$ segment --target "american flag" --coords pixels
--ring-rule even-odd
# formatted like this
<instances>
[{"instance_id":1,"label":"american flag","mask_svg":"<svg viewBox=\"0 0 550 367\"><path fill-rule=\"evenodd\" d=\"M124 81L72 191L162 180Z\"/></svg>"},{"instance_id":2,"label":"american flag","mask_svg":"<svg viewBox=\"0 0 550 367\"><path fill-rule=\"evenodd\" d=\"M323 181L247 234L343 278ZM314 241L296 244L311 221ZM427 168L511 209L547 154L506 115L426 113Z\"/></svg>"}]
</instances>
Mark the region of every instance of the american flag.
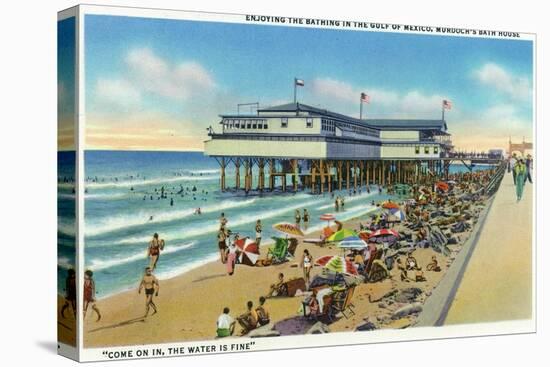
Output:
<instances>
[{"instance_id":1,"label":"american flag","mask_svg":"<svg viewBox=\"0 0 550 367\"><path fill-rule=\"evenodd\" d=\"M452 105L451 101L447 100L443 100L443 108L446 109L450 110L452 106Z\"/></svg>"},{"instance_id":2,"label":"american flag","mask_svg":"<svg viewBox=\"0 0 550 367\"><path fill-rule=\"evenodd\" d=\"M303 79L299 79L295 78L295 85L300 86L304 86L305 84L304 80Z\"/></svg>"},{"instance_id":3,"label":"american flag","mask_svg":"<svg viewBox=\"0 0 550 367\"><path fill-rule=\"evenodd\" d=\"M365 93L361 93L361 101L366 103L370 103L370 96Z\"/></svg>"}]
</instances>

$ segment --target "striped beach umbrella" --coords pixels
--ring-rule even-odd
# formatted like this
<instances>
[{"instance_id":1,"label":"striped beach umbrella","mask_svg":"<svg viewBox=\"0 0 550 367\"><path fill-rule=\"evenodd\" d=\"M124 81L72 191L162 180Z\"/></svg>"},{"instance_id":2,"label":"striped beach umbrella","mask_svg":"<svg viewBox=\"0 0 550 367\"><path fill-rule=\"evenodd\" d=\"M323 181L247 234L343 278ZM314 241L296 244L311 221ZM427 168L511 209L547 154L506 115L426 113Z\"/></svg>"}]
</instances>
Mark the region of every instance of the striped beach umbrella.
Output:
<instances>
[{"instance_id":1,"label":"striped beach umbrella","mask_svg":"<svg viewBox=\"0 0 550 367\"><path fill-rule=\"evenodd\" d=\"M281 223L273 224L273 228L279 231L280 232L284 233L293 237L302 237L305 235L302 231L297 225L285 222Z\"/></svg>"},{"instance_id":2,"label":"striped beach umbrella","mask_svg":"<svg viewBox=\"0 0 550 367\"><path fill-rule=\"evenodd\" d=\"M341 241L337 246L338 247L344 249L363 249L367 247L368 245L364 240L357 236L350 236Z\"/></svg>"},{"instance_id":3,"label":"striped beach umbrella","mask_svg":"<svg viewBox=\"0 0 550 367\"><path fill-rule=\"evenodd\" d=\"M348 229L341 229L333 234L329 237L328 237L327 241L331 242L335 242L344 240L347 237L353 236L357 236L357 234L355 231Z\"/></svg>"},{"instance_id":4,"label":"striped beach umbrella","mask_svg":"<svg viewBox=\"0 0 550 367\"><path fill-rule=\"evenodd\" d=\"M391 201L387 201L382 204L382 208L387 209L399 209L399 205L396 203Z\"/></svg>"},{"instance_id":5,"label":"striped beach umbrella","mask_svg":"<svg viewBox=\"0 0 550 367\"><path fill-rule=\"evenodd\" d=\"M354 265L343 257L339 256L326 255L317 259L315 263L318 265L322 266L326 269L336 273L344 273L348 274L357 275L357 271Z\"/></svg>"},{"instance_id":6,"label":"striped beach umbrella","mask_svg":"<svg viewBox=\"0 0 550 367\"><path fill-rule=\"evenodd\" d=\"M235 245L240 249L239 263L250 266L255 266L256 263L260 255L259 252L259 247L257 243L248 238L243 238L235 241Z\"/></svg>"},{"instance_id":7,"label":"striped beach umbrella","mask_svg":"<svg viewBox=\"0 0 550 367\"><path fill-rule=\"evenodd\" d=\"M400 236L398 232L396 230L392 229L387 229L383 228L385 229L380 229L371 234L369 238L373 238L385 236L391 236L399 238Z\"/></svg>"}]
</instances>

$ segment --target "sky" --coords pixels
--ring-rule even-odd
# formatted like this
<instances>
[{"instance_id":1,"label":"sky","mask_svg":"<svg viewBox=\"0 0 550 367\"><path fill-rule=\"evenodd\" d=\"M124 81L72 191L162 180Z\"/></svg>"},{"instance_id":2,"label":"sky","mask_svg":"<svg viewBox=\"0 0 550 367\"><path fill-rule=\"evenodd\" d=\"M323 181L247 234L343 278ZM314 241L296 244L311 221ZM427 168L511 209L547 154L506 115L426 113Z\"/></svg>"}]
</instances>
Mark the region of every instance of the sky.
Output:
<instances>
[{"instance_id":1,"label":"sky","mask_svg":"<svg viewBox=\"0 0 550 367\"><path fill-rule=\"evenodd\" d=\"M93 15L85 15L86 149L157 150L202 150L208 126L218 129L219 115L236 112L238 103L259 102L262 107L292 102L294 77L305 80L305 86L298 89L299 102L358 117L360 92L366 92L372 100L363 108L367 118L440 118L442 99L452 100L453 107L445 116L457 149L478 150L506 147L510 135L514 141L531 140L532 132L533 46L531 41L470 38L304 28Z\"/></svg>"},{"instance_id":2,"label":"sky","mask_svg":"<svg viewBox=\"0 0 550 367\"><path fill-rule=\"evenodd\" d=\"M74 142L75 102L75 40L76 33L75 28L75 18L71 17L58 22L57 29L57 38L58 46L57 50L58 84L58 150L74 150L75 146Z\"/></svg>"}]
</instances>

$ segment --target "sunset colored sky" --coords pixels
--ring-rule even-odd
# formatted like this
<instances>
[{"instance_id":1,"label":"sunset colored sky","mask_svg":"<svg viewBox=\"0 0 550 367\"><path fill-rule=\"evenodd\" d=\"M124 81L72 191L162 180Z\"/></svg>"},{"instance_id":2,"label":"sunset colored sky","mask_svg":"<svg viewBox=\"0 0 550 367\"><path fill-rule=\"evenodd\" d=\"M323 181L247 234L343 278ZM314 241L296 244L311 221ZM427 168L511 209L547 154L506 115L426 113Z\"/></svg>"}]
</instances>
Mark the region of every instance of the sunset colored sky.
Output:
<instances>
[{"instance_id":1,"label":"sunset colored sky","mask_svg":"<svg viewBox=\"0 0 550 367\"><path fill-rule=\"evenodd\" d=\"M208 125L218 129L219 114L236 112L236 103L257 102L264 106L290 102L293 97L293 80L295 76L305 80L305 86L299 89L299 101L353 116L359 115L359 94L364 91L372 97L365 114L370 117L441 118L441 99L452 100L453 109L447 112L446 119L457 148L483 150L506 146L509 135L513 140L532 139L533 46L531 41L469 38L286 27L108 16L86 15L85 20L86 149L173 150L202 150Z\"/></svg>"}]
</instances>

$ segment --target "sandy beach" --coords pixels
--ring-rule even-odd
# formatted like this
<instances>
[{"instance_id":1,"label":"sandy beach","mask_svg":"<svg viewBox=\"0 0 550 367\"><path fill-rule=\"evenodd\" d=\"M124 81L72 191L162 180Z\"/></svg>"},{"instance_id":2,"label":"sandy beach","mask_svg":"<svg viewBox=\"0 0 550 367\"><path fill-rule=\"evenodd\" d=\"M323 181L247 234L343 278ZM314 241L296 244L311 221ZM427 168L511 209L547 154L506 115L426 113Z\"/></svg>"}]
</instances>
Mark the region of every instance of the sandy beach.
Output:
<instances>
[{"instance_id":1,"label":"sandy beach","mask_svg":"<svg viewBox=\"0 0 550 367\"><path fill-rule=\"evenodd\" d=\"M244 312L247 301L252 300L256 306L259 297L267 294L270 285L276 282L278 273L283 273L286 280L302 276L302 270L298 265L303 250L307 248L315 259L323 255L341 255L343 251L335 246L321 246L300 241L296 253L296 258L285 263L266 267L253 267L238 265L233 276L227 276L225 264L215 261L168 280L161 280L159 296L154 299L159 311L155 315L144 318L145 306L145 296L137 293L137 288L97 301L102 314L101 321L95 322L95 316L90 312L85 321L84 347L99 347L215 339L216 320L226 306L230 308L230 315L235 317ZM378 328L403 328L413 325L417 314L392 319L392 314L412 301L422 304L442 278L453 257L460 249L463 242L471 233L467 231L459 235L459 244L448 246L452 256L445 256L429 248L416 248L413 255L424 269L434 255L443 271L438 272L424 271L425 282L402 281L397 266L392 269L388 278L377 283L361 283L356 288L353 299L355 316L339 317L329 325L331 331L353 331L367 320ZM284 335L305 333L313 323L301 316L300 310L303 296L269 298L266 304L271 314L271 326L275 326ZM344 223L344 228L358 229L360 222L366 222L369 215L363 215ZM411 301L396 297L412 288L420 289ZM314 266L310 277L322 272L322 267ZM319 232L308 234L308 238L318 238ZM262 247L262 259L267 251L267 247ZM241 330L237 324L235 335ZM400 230L402 225L396 225L396 229ZM404 261L406 255L400 255Z\"/></svg>"}]
</instances>

